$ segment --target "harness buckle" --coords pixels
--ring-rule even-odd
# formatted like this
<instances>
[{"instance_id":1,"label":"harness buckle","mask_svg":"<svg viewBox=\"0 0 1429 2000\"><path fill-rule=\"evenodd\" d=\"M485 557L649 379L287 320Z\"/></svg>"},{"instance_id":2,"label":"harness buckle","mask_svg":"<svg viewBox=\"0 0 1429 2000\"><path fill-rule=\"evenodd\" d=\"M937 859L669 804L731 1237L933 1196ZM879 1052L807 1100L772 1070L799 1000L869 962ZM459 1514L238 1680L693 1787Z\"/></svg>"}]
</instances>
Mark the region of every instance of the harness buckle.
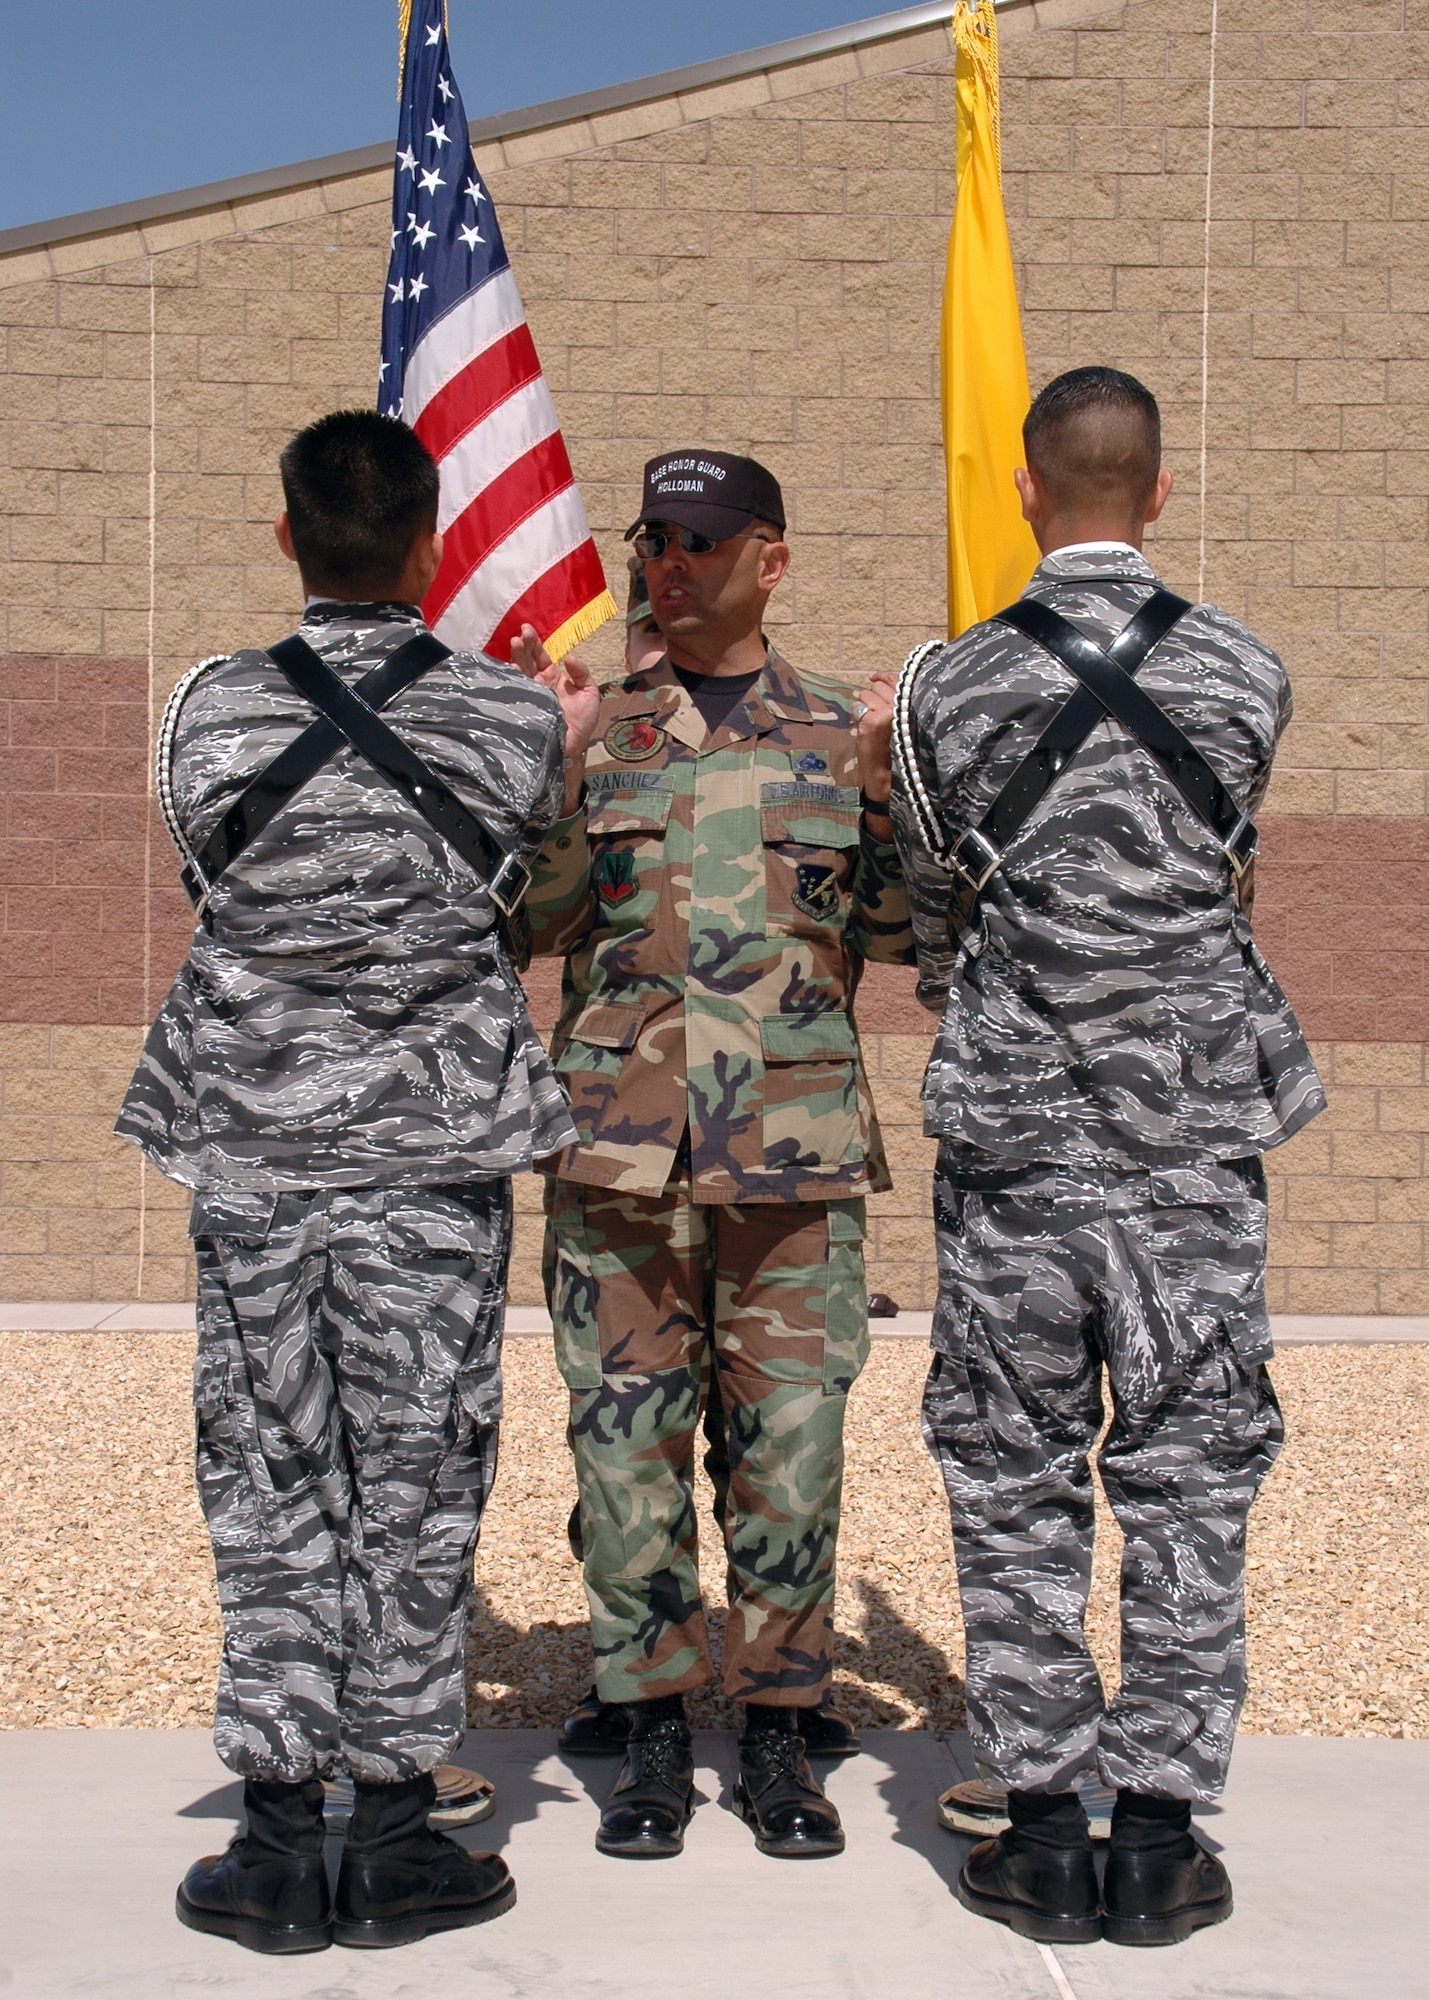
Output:
<instances>
[{"instance_id":1,"label":"harness buckle","mask_svg":"<svg viewBox=\"0 0 1429 2000\"><path fill-rule=\"evenodd\" d=\"M488 893L492 902L505 917L513 918L519 909L531 883L531 871L515 853L507 853L488 883Z\"/></svg>"},{"instance_id":2,"label":"harness buckle","mask_svg":"<svg viewBox=\"0 0 1429 2000\"><path fill-rule=\"evenodd\" d=\"M1240 880L1258 852L1258 832L1248 815L1243 812L1228 838L1224 841L1223 846L1236 880Z\"/></svg>"},{"instance_id":3,"label":"harness buckle","mask_svg":"<svg viewBox=\"0 0 1429 2000\"><path fill-rule=\"evenodd\" d=\"M976 828L968 828L963 831L948 851L948 858L952 865L971 885L975 892L980 892L1002 863L1002 853ZM972 852L970 859L964 859L964 850L971 848Z\"/></svg>"}]
</instances>

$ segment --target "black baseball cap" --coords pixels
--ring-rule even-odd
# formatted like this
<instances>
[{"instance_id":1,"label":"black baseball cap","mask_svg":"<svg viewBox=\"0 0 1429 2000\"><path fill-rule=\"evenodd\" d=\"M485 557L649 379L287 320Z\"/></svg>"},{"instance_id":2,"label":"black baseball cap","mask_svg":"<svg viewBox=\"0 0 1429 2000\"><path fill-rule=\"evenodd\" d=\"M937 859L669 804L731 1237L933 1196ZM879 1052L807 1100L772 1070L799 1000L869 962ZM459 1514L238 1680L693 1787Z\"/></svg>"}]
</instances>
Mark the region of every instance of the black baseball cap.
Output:
<instances>
[{"instance_id":1,"label":"black baseball cap","mask_svg":"<svg viewBox=\"0 0 1429 2000\"><path fill-rule=\"evenodd\" d=\"M717 541L735 536L753 520L767 521L784 531L785 515L780 486L772 474L754 459L710 450L691 449L665 453L645 464L641 514L625 534L628 541L647 523L662 521L695 530Z\"/></svg>"}]
</instances>

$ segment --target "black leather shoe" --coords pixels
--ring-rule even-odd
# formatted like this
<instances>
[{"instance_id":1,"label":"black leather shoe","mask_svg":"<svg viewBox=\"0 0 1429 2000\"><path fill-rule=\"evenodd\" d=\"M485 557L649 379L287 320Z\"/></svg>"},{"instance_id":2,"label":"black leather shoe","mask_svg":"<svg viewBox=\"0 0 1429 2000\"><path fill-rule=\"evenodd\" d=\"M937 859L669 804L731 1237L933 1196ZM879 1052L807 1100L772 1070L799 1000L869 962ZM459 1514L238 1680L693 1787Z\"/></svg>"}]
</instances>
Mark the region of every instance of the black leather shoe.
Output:
<instances>
[{"instance_id":1,"label":"black leather shoe","mask_svg":"<svg viewBox=\"0 0 1429 2000\"><path fill-rule=\"evenodd\" d=\"M492 1853L471 1853L426 1825L437 1791L431 1774L387 1786L357 1783L350 1832L342 1855L334 1906L333 1939L342 1946L385 1949L418 1941L430 1934L484 1923L502 1914L516 1902L516 1887L504 1860Z\"/></svg>"},{"instance_id":2,"label":"black leather shoe","mask_svg":"<svg viewBox=\"0 0 1429 2000\"><path fill-rule=\"evenodd\" d=\"M684 1833L693 1811L694 1769L689 1725L678 1715L647 1721L640 1714L637 1706L624 1763L602 1815L595 1842L600 1853L627 1858L669 1858L682 1852Z\"/></svg>"},{"instance_id":3,"label":"black leather shoe","mask_svg":"<svg viewBox=\"0 0 1429 2000\"><path fill-rule=\"evenodd\" d=\"M860 1754L861 1742L852 1722L832 1706L822 1704L816 1708L797 1709L798 1727L809 1757L842 1758Z\"/></svg>"},{"instance_id":4,"label":"black leather shoe","mask_svg":"<svg viewBox=\"0 0 1429 2000\"><path fill-rule=\"evenodd\" d=\"M566 1718L558 1734L557 1749L567 1754L585 1756L610 1756L623 1754L629 1741L631 1726L631 1711L628 1705L603 1702L593 1686L588 1694Z\"/></svg>"},{"instance_id":5,"label":"black leather shoe","mask_svg":"<svg viewBox=\"0 0 1429 2000\"><path fill-rule=\"evenodd\" d=\"M956 1884L957 1899L971 1912L1009 1926L1019 1936L1047 1944L1096 1942L1102 1935L1098 1884L1090 1845L1054 1846L1033 1839L1014 1826L997 1837L977 1844L969 1855Z\"/></svg>"},{"instance_id":6,"label":"black leather shoe","mask_svg":"<svg viewBox=\"0 0 1429 2000\"><path fill-rule=\"evenodd\" d=\"M768 1727L746 1734L739 1746L739 1776L735 1791L735 1806L752 1829L760 1852L779 1858L819 1858L844 1852L845 1838L836 1808L826 1797L808 1765L803 1735L799 1733L799 1711L787 1710L788 1728Z\"/></svg>"},{"instance_id":7,"label":"black leather shoe","mask_svg":"<svg viewBox=\"0 0 1429 2000\"><path fill-rule=\"evenodd\" d=\"M297 1954L325 1949L332 1943L331 1902L324 1863L323 1786L315 1776L301 1782L247 1779L243 1792L248 1825L221 1856L204 1857L190 1868L176 1894L176 1915L190 1929L229 1938L248 1949L267 1954Z\"/></svg>"},{"instance_id":8,"label":"black leather shoe","mask_svg":"<svg viewBox=\"0 0 1429 2000\"><path fill-rule=\"evenodd\" d=\"M267 1856L252 1861L244 1858L244 1838L238 1837L221 1856L204 1857L190 1868L176 1894L176 1914L180 1922L194 1930L228 1938L250 1950L267 1954L296 1954L324 1950L332 1943L331 1900L323 1856Z\"/></svg>"},{"instance_id":9,"label":"black leather shoe","mask_svg":"<svg viewBox=\"0 0 1429 2000\"><path fill-rule=\"evenodd\" d=\"M1220 1861L1201 1847L1192 1834L1183 1833L1171 1844L1146 1849L1125 1845L1114 1834L1104 1877L1102 1934L1108 1942L1131 1946L1159 1946L1184 1942L1196 1930L1222 1922L1232 1914L1233 1900L1229 1876Z\"/></svg>"}]
</instances>

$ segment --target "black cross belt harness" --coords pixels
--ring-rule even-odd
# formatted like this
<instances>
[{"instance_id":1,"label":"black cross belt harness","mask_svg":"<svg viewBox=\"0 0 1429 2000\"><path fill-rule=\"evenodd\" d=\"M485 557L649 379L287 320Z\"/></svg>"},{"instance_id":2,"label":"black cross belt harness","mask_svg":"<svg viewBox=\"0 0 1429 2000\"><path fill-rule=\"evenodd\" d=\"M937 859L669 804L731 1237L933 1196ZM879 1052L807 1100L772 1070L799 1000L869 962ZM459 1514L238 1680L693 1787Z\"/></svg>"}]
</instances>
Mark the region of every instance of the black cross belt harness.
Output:
<instances>
[{"instance_id":1,"label":"black cross belt harness","mask_svg":"<svg viewBox=\"0 0 1429 2000\"><path fill-rule=\"evenodd\" d=\"M1193 606L1171 593L1158 588L1107 647L1102 648L1061 615L1034 599L1023 598L997 615L997 621L1011 626L1043 647L1081 684L1057 711L976 826L964 830L945 846L927 800L921 799L907 733L907 696L900 705L905 761L916 813L934 854L978 894L1001 865L1003 854L1104 715L1112 715L1172 781L1189 807L1218 840L1238 882L1256 852L1257 834L1252 822L1197 748L1134 678L1155 648ZM916 666L912 661L905 677L909 693Z\"/></svg>"},{"instance_id":2,"label":"black cross belt harness","mask_svg":"<svg viewBox=\"0 0 1429 2000\"><path fill-rule=\"evenodd\" d=\"M231 805L198 853L180 841L187 858L180 875L192 902L201 914L219 877L299 789L311 779L344 742L385 775L482 880L494 905L507 917L516 913L529 883L529 870L516 854L505 851L436 773L381 720L378 711L451 653L431 633L419 633L349 687L299 634L282 641L266 652L297 691L319 711L320 718L303 730ZM170 742L186 682L177 693L161 731L160 758ZM161 772L160 793L172 831L178 823L167 800L166 773Z\"/></svg>"}]
</instances>

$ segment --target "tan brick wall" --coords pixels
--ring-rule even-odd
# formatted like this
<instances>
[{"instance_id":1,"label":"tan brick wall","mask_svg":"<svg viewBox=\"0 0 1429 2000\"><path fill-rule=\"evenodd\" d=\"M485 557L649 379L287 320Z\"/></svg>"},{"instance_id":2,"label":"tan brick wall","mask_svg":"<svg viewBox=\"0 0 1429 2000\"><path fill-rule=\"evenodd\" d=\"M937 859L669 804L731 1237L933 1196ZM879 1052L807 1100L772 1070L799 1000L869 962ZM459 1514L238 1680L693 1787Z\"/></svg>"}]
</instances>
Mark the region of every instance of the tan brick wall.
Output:
<instances>
[{"instance_id":1,"label":"tan brick wall","mask_svg":"<svg viewBox=\"0 0 1429 2000\"><path fill-rule=\"evenodd\" d=\"M143 1297L156 1302L192 1297L193 1281L186 1236L188 1202L185 1192L141 1165L136 1149L112 1136L114 1116L138 1054L142 1033L132 1028L38 1027L0 1023L0 1299L130 1299L136 1296L142 1218L145 1253Z\"/></svg>"},{"instance_id":2,"label":"tan brick wall","mask_svg":"<svg viewBox=\"0 0 1429 2000\"><path fill-rule=\"evenodd\" d=\"M937 28L506 141L481 155L607 567L618 580L643 456L682 440L753 449L778 471L790 500L795 569L777 615L781 639L796 660L859 675L937 629L943 611L942 494L934 357L955 145L947 32ZM1279 815L1388 821L1425 815L1429 446L1429 0L1221 0L1209 317L1205 591L1249 618L1290 660L1298 707L1271 798ZM388 177L363 174L0 261L0 652L134 662L150 645L149 478L155 476L155 693L199 654L281 633L297 613L296 579L272 546L276 451L294 426L339 403L371 400L388 229ZM1209 8L1204 0L1042 0L1003 9L1006 189L1033 379L1094 359L1137 369L1161 395L1178 493L1152 551L1174 588L1199 585L1201 362ZM1368 1124L1308 1134L1277 1174L1283 1301L1300 1309L1406 1310L1424 1263L1412 1142L1392 1120L1406 1083L1362 1083L1336 1074L1336 1118L1374 1101ZM136 1224L133 1166L95 1137L93 1153L7 1158L0 1216L6 1239L0 1285L119 1294ZM877 1203L874 1270L908 1305L930 1296L921 1187ZM1336 1061L1354 1062L1353 942L1332 958L1302 934L1306 978L1334 982ZM1365 1003L1361 1035L1397 1035L1426 998L1420 959L1392 987L1397 1010ZM74 1067L62 1032L20 1025L50 1051L5 1069L3 1085ZM879 1086L892 1123L911 1137L911 1072L883 1069ZM154 1287L180 1283L165 1220L149 1263ZM1410 951L1429 941L1422 893L1401 926ZM590 650L609 665L619 638L611 627ZM1418 1060L1371 1041L1362 1060Z\"/></svg>"}]
</instances>

